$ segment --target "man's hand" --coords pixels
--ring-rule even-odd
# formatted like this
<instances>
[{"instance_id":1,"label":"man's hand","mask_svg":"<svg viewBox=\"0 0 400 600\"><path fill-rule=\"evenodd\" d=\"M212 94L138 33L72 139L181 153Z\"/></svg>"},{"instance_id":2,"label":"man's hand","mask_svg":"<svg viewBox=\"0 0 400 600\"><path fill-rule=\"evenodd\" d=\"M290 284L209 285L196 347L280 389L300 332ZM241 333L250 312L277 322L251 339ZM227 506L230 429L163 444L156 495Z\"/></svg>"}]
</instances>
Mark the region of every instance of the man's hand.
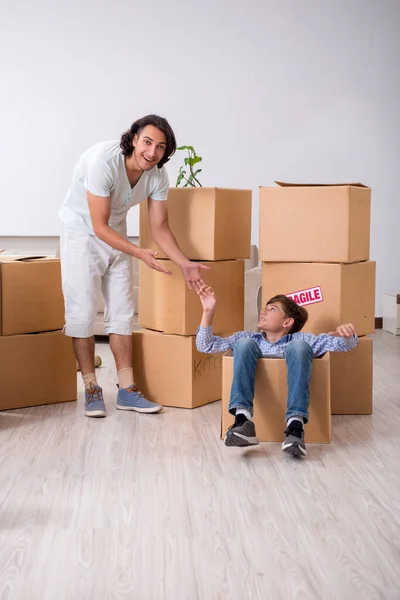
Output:
<instances>
[{"instance_id":1,"label":"man's hand","mask_svg":"<svg viewBox=\"0 0 400 600\"><path fill-rule=\"evenodd\" d=\"M198 294L203 307L204 312L212 312L216 309L217 299L214 290L208 286L205 285L197 287L197 294Z\"/></svg>"},{"instance_id":2,"label":"man's hand","mask_svg":"<svg viewBox=\"0 0 400 600\"><path fill-rule=\"evenodd\" d=\"M355 333L355 329L353 324L349 323L348 324L344 324L337 327L336 331L332 332L329 332L329 335L332 336L340 337L349 338L353 337Z\"/></svg>"},{"instance_id":3,"label":"man's hand","mask_svg":"<svg viewBox=\"0 0 400 600\"><path fill-rule=\"evenodd\" d=\"M204 265L199 263L188 261L190 262L185 263L180 267L183 276L186 282L189 289L194 289L198 292L199 286L206 286L200 275L200 270L210 270L210 267Z\"/></svg>"},{"instance_id":4,"label":"man's hand","mask_svg":"<svg viewBox=\"0 0 400 600\"><path fill-rule=\"evenodd\" d=\"M168 275L172 275L172 272L164 268L161 263L156 260L157 252L150 249L144 249L140 248L137 257L141 260L148 266L153 269L159 271Z\"/></svg>"}]
</instances>

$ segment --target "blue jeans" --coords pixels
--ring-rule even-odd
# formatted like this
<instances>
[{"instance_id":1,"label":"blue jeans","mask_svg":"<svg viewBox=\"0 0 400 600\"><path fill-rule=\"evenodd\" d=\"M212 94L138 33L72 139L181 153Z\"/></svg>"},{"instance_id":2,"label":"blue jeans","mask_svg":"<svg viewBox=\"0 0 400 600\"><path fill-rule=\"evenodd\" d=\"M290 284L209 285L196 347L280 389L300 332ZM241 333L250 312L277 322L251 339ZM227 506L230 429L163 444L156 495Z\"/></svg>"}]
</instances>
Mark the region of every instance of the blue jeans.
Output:
<instances>
[{"instance_id":1,"label":"blue jeans","mask_svg":"<svg viewBox=\"0 0 400 600\"><path fill-rule=\"evenodd\" d=\"M305 424L308 420L308 412L310 396L310 381L312 368L313 352L311 347L304 340L293 340L287 344L283 356L287 366L287 374L288 394L286 416L286 420L294 416L299 416L303 417ZM236 343L233 350L234 360L234 372L229 405L229 412L234 415L238 408L247 409L253 416L253 405L257 360L262 357L261 351L257 343L253 339L243 338Z\"/></svg>"}]
</instances>

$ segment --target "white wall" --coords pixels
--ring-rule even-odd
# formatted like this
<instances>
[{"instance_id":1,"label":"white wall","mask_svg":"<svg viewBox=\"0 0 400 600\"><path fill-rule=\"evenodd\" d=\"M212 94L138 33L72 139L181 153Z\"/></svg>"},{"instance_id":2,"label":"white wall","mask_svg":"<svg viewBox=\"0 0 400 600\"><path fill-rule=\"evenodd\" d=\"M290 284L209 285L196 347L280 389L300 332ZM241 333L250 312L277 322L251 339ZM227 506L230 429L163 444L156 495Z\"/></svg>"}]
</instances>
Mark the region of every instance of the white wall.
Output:
<instances>
[{"instance_id":1,"label":"white wall","mask_svg":"<svg viewBox=\"0 0 400 600\"><path fill-rule=\"evenodd\" d=\"M202 185L253 188L253 243L258 243L258 185L269 185L276 179L308 182L362 181L373 189L371 256L377 263L377 315L381 314L381 295L384 290L400 290L398 239L400 208L396 193L399 164L399 107L400 3L396 0L246 0L207 0L194 4L178 0L146 2L86 0L55 3L50 0L17 0L2 9L0 23L0 50L2 93L0 97L0 162L2 169L0 236L57 236L60 230L56 211L68 187L74 163L83 149L99 140L116 138L138 117L153 111L167 117L175 130L179 144L193 144L203 157ZM170 164L169 170L173 186L181 157L176 156ZM137 218L130 218L130 235L137 235Z\"/></svg>"}]
</instances>

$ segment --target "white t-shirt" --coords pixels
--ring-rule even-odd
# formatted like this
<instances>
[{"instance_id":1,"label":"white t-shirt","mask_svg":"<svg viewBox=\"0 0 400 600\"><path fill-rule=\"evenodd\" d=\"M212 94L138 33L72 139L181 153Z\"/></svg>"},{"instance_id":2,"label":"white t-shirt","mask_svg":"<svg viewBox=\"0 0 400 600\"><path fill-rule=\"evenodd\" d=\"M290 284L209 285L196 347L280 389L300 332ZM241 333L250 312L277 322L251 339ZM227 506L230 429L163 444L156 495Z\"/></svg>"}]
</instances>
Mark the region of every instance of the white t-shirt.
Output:
<instances>
[{"instance_id":1,"label":"white t-shirt","mask_svg":"<svg viewBox=\"0 0 400 600\"><path fill-rule=\"evenodd\" d=\"M82 154L74 170L72 184L58 212L62 222L75 229L94 235L87 200L87 190L98 197L111 197L111 213L109 223L110 227L122 234L126 234L126 216L129 209L148 198L163 201L167 199L169 184L168 176L164 166L159 169L157 165L149 171L145 171L132 190L127 176L124 158L120 146L120 142L114 141L110 142L101 142L91 147Z\"/></svg>"}]
</instances>

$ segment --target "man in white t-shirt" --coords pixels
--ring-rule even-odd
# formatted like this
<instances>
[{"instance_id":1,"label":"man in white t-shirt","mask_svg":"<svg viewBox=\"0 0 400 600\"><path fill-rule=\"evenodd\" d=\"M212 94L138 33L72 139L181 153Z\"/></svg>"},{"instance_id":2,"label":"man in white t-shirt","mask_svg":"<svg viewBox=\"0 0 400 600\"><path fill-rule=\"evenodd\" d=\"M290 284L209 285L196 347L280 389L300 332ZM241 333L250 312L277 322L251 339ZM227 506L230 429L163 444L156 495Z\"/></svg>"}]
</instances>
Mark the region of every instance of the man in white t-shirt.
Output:
<instances>
[{"instance_id":1,"label":"man in white t-shirt","mask_svg":"<svg viewBox=\"0 0 400 600\"><path fill-rule=\"evenodd\" d=\"M157 244L170 259L179 266L189 288L193 288L197 283L204 285L199 271L208 267L188 260L181 251L169 227L167 209L168 177L164 166L176 149L175 135L165 118L149 115L136 121L122 136L120 141L104 142L92 146L80 158L74 170L72 183L59 212L63 225L61 239L61 259L63 291L65 304L65 334L72 337L76 356L85 384L85 415L92 417L103 417L106 413L102 391L97 382L94 365L94 326L98 292L102 291L105 303L105 332L109 334L110 344L116 364L119 388L117 398L117 409L149 413L158 412L162 406L145 399L134 384L132 364L132 323L134 311L132 291L132 256L136 257L155 270L171 275L156 259L156 252L140 248L127 240L126 216L129 208L148 198L148 208L153 237Z\"/></svg>"}]
</instances>

